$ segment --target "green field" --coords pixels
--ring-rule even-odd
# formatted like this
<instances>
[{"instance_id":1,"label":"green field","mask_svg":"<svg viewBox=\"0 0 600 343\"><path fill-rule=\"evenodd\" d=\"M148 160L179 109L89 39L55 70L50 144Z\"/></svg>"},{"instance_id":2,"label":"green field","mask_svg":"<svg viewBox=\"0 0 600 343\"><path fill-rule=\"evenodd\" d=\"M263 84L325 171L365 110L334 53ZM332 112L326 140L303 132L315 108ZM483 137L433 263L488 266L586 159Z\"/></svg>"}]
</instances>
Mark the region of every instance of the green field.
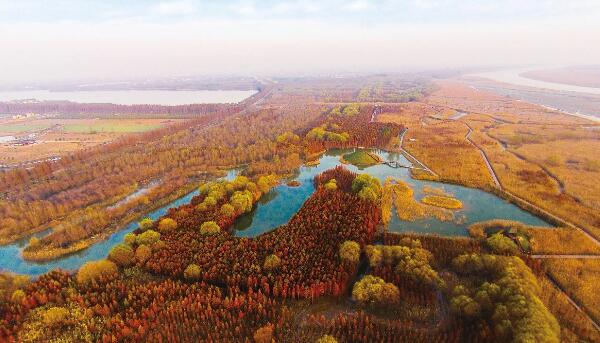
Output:
<instances>
[{"instance_id":1,"label":"green field","mask_svg":"<svg viewBox=\"0 0 600 343\"><path fill-rule=\"evenodd\" d=\"M123 123L113 122L108 123L103 123L83 124L66 124L62 126L63 132L76 133L88 133L99 132L122 133L147 132L158 128L163 125L157 124L127 123Z\"/></svg>"},{"instance_id":2,"label":"green field","mask_svg":"<svg viewBox=\"0 0 600 343\"><path fill-rule=\"evenodd\" d=\"M7 133L20 133L32 131L36 131L49 128L53 125L45 123L43 124L37 124L31 123L29 124L0 124L0 132Z\"/></svg>"},{"instance_id":3,"label":"green field","mask_svg":"<svg viewBox=\"0 0 600 343\"><path fill-rule=\"evenodd\" d=\"M381 163L378 160L365 151L360 150L344 155L343 158L344 160L358 167L367 167Z\"/></svg>"}]
</instances>

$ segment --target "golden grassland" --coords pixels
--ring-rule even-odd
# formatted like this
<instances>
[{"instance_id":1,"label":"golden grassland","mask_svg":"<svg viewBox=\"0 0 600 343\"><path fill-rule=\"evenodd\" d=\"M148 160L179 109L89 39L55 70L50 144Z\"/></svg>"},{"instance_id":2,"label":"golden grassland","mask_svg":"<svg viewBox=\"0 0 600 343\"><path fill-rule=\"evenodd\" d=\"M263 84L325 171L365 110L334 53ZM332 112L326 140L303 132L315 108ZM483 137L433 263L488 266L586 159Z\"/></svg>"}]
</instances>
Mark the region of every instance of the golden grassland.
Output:
<instances>
[{"instance_id":1,"label":"golden grassland","mask_svg":"<svg viewBox=\"0 0 600 343\"><path fill-rule=\"evenodd\" d=\"M443 188L439 187L433 187L428 185L424 185L422 191L426 194L435 195L439 196L448 197L453 197L452 195L446 192Z\"/></svg>"},{"instance_id":2,"label":"golden grassland","mask_svg":"<svg viewBox=\"0 0 600 343\"><path fill-rule=\"evenodd\" d=\"M598 204L600 196L600 184L593 181L600 179L599 153L600 131L589 129L598 125L584 119L556 112L534 105L476 90L454 82L438 82L438 89L424 101L439 106L446 106L472 112L467 116L460 119L471 126L474 130L470 137L487 155L503 189L553 214L587 230L600 239L600 208ZM442 145L439 150L441 155L448 155ZM437 172L435 165L429 166Z\"/></svg>"},{"instance_id":3,"label":"golden grassland","mask_svg":"<svg viewBox=\"0 0 600 343\"><path fill-rule=\"evenodd\" d=\"M600 210L600 165L600 139L594 140L564 140L547 142L543 144L528 144L515 149L516 152L530 160L537 163L545 168L563 183L565 192L570 195L581 201L583 204Z\"/></svg>"},{"instance_id":4,"label":"golden grassland","mask_svg":"<svg viewBox=\"0 0 600 343\"><path fill-rule=\"evenodd\" d=\"M491 187L493 182L480 153L465 137L468 132L467 126L457 121L435 121L429 124L421 120L426 116L422 116L417 122L414 118L407 118L401 113L378 116L378 120L384 122L404 123L413 121L413 125L405 124L408 128L403 141L403 147L417 158L422 161L440 176L441 180L481 188Z\"/></svg>"},{"instance_id":5,"label":"golden grassland","mask_svg":"<svg viewBox=\"0 0 600 343\"><path fill-rule=\"evenodd\" d=\"M600 283L600 260L590 259L547 259L544 263L547 268L550 275L574 300L578 302L595 321L600 322L600 292L598 292L598 286Z\"/></svg>"},{"instance_id":6,"label":"golden grassland","mask_svg":"<svg viewBox=\"0 0 600 343\"><path fill-rule=\"evenodd\" d=\"M457 199L449 197L433 195L428 195L421 199L421 202L425 204L443 208L455 210L460 209L464 206L461 201Z\"/></svg>"},{"instance_id":7,"label":"golden grassland","mask_svg":"<svg viewBox=\"0 0 600 343\"><path fill-rule=\"evenodd\" d=\"M538 278L538 282L541 288L540 299L558 320L561 327L561 342L578 343L582 341L592 342L596 342L600 341L600 333L592 324L589 319L575 308L568 300L566 295L555 287L547 278L542 276Z\"/></svg>"},{"instance_id":8,"label":"golden grassland","mask_svg":"<svg viewBox=\"0 0 600 343\"><path fill-rule=\"evenodd\" d=\"M544 228L525 226L524 229L531 237L532 254L589 254L600 255L600 247L588 237L578 230L570 228Z\"/></svg>"},{"instance_id":9,"label":"golden grassland","mask_svg":"<svg viewBox=\"0 0 600 343\"><path fill-rule=\"evenodd\" d=\"M431 206L421 203L415 199L413 190L408 184L398 179L389 178L385 180L384 189L384 197L391 197L399 219L407 221L413 221L429 217L434 217L442 221L450 221L454 219L454 216L452 212L442 208ZM389 204L389 199L387 199L385 204Z\"/></svg>"}]
</instances>

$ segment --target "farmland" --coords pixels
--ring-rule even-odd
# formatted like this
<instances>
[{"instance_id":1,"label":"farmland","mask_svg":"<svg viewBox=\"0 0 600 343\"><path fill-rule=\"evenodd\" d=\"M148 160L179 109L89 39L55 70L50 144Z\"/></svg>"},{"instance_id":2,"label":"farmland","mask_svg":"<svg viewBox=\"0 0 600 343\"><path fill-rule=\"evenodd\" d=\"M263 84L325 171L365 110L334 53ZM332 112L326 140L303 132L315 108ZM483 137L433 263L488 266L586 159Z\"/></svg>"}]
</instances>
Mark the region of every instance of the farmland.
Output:
<instances>
[{"instance_id":1,"label":"farmland","mask_svg":"<svg viewBox=\"0 0 600 343\"><path fill-rule=\"evenodd\" d=\"M6 119L0 123L0 136L13 136L17 138L27 138L34 137L30 144L10 144L10 142L0 145L0 164L12 165L29 161L40 160L56 156L61 156L66 153L71 153L96 146L100 144L106 144L126 135L147 132L172 125L182 121L182 119L48 119L25 118L25 119L12 120Z\"/></svg>"}]
</instances>

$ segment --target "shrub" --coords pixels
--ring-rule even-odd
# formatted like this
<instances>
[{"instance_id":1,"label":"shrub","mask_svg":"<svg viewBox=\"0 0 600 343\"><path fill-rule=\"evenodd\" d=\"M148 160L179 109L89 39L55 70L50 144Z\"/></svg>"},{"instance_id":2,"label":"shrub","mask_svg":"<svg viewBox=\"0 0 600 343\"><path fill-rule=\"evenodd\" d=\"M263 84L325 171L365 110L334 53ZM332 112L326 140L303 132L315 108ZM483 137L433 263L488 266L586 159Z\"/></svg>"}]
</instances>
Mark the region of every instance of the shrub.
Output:
<instances>
[{"instance_id":1,"label":"shrub","mask_svg":"<svg viewBox=\"0 0 600 343\"><path fill-rule=\"evenodd\" d=\"M135 256L136 260L142 263L143 263L149 259L152 253L152 249L149 246L141 244L143 245L138 246L135 252Z\"/></svg>"},{"instance_id":2,"label":"shrub","mask_svg":"<svg viewBox=\"0 0 600 343\"><path fill-rule=\"evenodd\" d=\"M325 335L323 336L317 340L317 343L338 343L338 342L333 336L329 335Z\"/></svg>"},{"instance_id":3,"label":"shrub","mask_svg":"<svg viewBox=\"0 0 600 343\"><path fill-rule=\"evenodd\" d=\"M369 306L382 306L395 304L399 302L400 298L399 290L393 283L387 283L382 279L378 277L370 275L367 275L354 285L352 292L352 296L359 304Z\"/></svg>"},{"instance_id":4,"label":"shrub","mask_svg":"<svg viewBox=\"0 0 600 343\"><path fill-rule=\"evenodd\" d=\"M486 239L486 244L494 253L499 254L507 254L514 255L519 253L519 248L515 242L501 233L496 233Z\"/></svg>"},{"instance_id":5,"label":"shrub","mask_svg":"<svg viewBox=\"0 0 600 343\"><path fill-rule=\"evenodd\" d=\"M19 289L13 292L11 296L11 300L13 303L20 304L25 297L26 295L24 291Z\"/></svg>"},{"instance_id":6,"label":"shrub","mask_svg":"<svg viewBox=\"0 0 600 343\"><path fill-rule=\"evenodd\" d=\"M118 268L116 264L110 261L106 260L100 260L98 261L91 261L84 264L79 270L76 277L78 283L83 284L93 281L97 281L101 279L109 280L115 278L118 274Z\"/></svg>"},{"instance_id":7,"label":"shrub","mask_svg":"<svg viewBox=\"0 0 600 343\"><path fill-rule=\"evenodd\" d=\"M256 330L253 336L254 342L257 343L271 343L273 339L273 325L269 324L267 325L262 327Z\"/></svg>"},{"instance_id":8,"label":"shrub","mask_svg":"<svg viewBox=\"0 0 600 343\"><path fill-rule=\"evenodd\" d=\"M217 223L214 221L209 221L202 223L200 229L200 234L204 236L211 236L219 233L221 230Z\"/></svg>"},{"instance_id":9,"label":"shrub","mask_svg":"<svg viewBox=\"0 0 600 343\"><path fill-rule=\"evenodd\" d=\"M235 209L231 204L227 203L226 203L221 206L220 213L225 217L230 217L234 215L235 213Z\"/></svg>"},{"instance_id":10,"label":"shrub","mask_svg":"<svg viewBox=\"0 0 600 343\"><path fill-rule=\"evenodd\" d=\"M137 235L133 233L129 233L124 236L124 242L129 245L131 246L135 244L136 243L136 239Z\"/></svg>"},{"instance_id":11,"label":"shrub","mask_svg":"<svg viewBox=\"0 0 600 343\"><path fill-rule=\"evenodd\" d=\"M184 277L189 280L197 280L200 278L201 274L201 267L195 264L189 264L184 271Z\"/></svg>"},{"instance_id":12,"label":"shrub","mask_svg":"<svg viewBox=\"0 0 600 343\"><path fill-rule=\"evenodd\" d=\"M250 212L252 209L254 198L254 196L247 190L242 191L237 191L231 196L230 201L231 205L234 207L237 213L241 213Z\"/></svg>"},{"instance_id":13,"label":"shrub","mask_svg":"<svg viewBox=\"0 0 600 343\"><path fill-rule=\"evenodd\" d=\"M328 181L324 186L326 190L333 191L337 190L337 181L334 179L332 179Z\"/></svg>"},{"instance_id":14,"label":"shrub","mask_svg":"<svg viewBox=\"0 0 600 343\"><path fill-rule=\"evenodd\" d=\"M149 245L153 244L159 240L161 235L157 232L153 230L148 230L137 236L136 240L137 244L142 245L142 244Z\"/></svg>"},{"instance_id":15,"label":"shrub","mask_svg":"<svg viewBox=\"0 0 600 343\"><path fill-rule=\"evenodd\" d=\"M139 226L140 230L145 231L152 228L154 224L154 222L152 219L148 218L144 218L139 222Z\"/></svg>"},{"instance_id":16,"label":"shrub","mask_svg":"<svg viewBox=\"0 0 600 343\"><path fill-rule=\"evenodd\" d=\"M279 268L279 267L281 263L281 259L276 255L272 254L268 256L265 259L263 266L265 270L271 271L276 269Z\"/></svg>"},{"instance_id":17,"label":"shrub","mask_svg":"<svg viewBox=\"0 0 600 343\"><path fill-rule=\"evenodd\" d=\"M380 180L367 174L360 174L353 180L352 185L352 191L357 194L361 198L374 202L378 202L381 198L382 194L382 188Z\"/></svg>"},{"instance_id":18,"label":"shrub","mask_svg":"<svg viewBox=\"0 0 600 343\"><path fill-rule=\"evenodd\" d=\"M69 309L62 307L50 307L43 315L43 320L44 324L50 327L54 327L63 325L69 318Z\"/></svg>"},{"instance_id":19,"label":"shrub","mask_svg":"<svg viewBox=\"0 0 600 343\"><path fill-rule=\"evenodd\" d=\"M353 241L346 241L340 245L339 252L340 257L343 262L354 264L358 263L360 256L361 250L359 244Z\"/></svg>"},{"instance_id":20,"label":"shrub","mask_svg":"<svg viewBox=\"0 0 600 343\"><path fill-rule=\"evenodd\" d=\"M129 266L133 261L134 256L134 252L131 246L122 243L115 246L111 249L108 255L108 259L113 262L122 267Z\"/></svg>"},{"instance_id":21,"label":"shrub","mask_svg":"<svg viewBox=\"0 0 600 343\"><path fill-rule=\"evenodd\" d=\"M164 233L172 231L176 229L178 225L176 221L170 218L164 218L159 222L158 229L161 233Z\"/></svg>"},{"instance_id":22,"label":"shrub","mask_svg":"<svg viewBox=\"0 0 600 343\"><path fill-rule=\"evenodd\" d=\"M35 247L39 245L40 243L40 239L36 237L31 237L28 244L31 247Z\"/></svg>"}]
</instances>

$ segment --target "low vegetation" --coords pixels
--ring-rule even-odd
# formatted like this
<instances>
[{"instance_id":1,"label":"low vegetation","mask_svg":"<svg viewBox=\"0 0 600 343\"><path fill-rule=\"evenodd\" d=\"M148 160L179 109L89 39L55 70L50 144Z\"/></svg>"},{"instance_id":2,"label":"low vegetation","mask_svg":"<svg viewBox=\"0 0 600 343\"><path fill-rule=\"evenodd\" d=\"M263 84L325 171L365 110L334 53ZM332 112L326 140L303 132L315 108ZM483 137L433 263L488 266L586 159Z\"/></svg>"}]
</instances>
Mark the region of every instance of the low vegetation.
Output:
<instances>
[{"instance_id":1,"label":"low vegetation","mask_svg":"<svg viewBox=\"0 0 600 343\"><path fill-rule=\"evenodd\" d=\"M375 154L362 150L358 150L351 153L343 155L343 162L349 163L354 165L360 168L365 168L371 166L376 165L381 163L381 158Z\"/></svg>"},{"instance_id":2,"label":"low vegetation","mask_svg":"<svg viewBox=\"0 0 600 343\"><path fill-rule=\"evenodd\" d=\"M461 201L457 199L449 197L441 196L429 195L422 198L421 201L425 204L431 205L433 206L440 207L453 210L460 209L464 206Z\"/></svg>"}]
</instances>

